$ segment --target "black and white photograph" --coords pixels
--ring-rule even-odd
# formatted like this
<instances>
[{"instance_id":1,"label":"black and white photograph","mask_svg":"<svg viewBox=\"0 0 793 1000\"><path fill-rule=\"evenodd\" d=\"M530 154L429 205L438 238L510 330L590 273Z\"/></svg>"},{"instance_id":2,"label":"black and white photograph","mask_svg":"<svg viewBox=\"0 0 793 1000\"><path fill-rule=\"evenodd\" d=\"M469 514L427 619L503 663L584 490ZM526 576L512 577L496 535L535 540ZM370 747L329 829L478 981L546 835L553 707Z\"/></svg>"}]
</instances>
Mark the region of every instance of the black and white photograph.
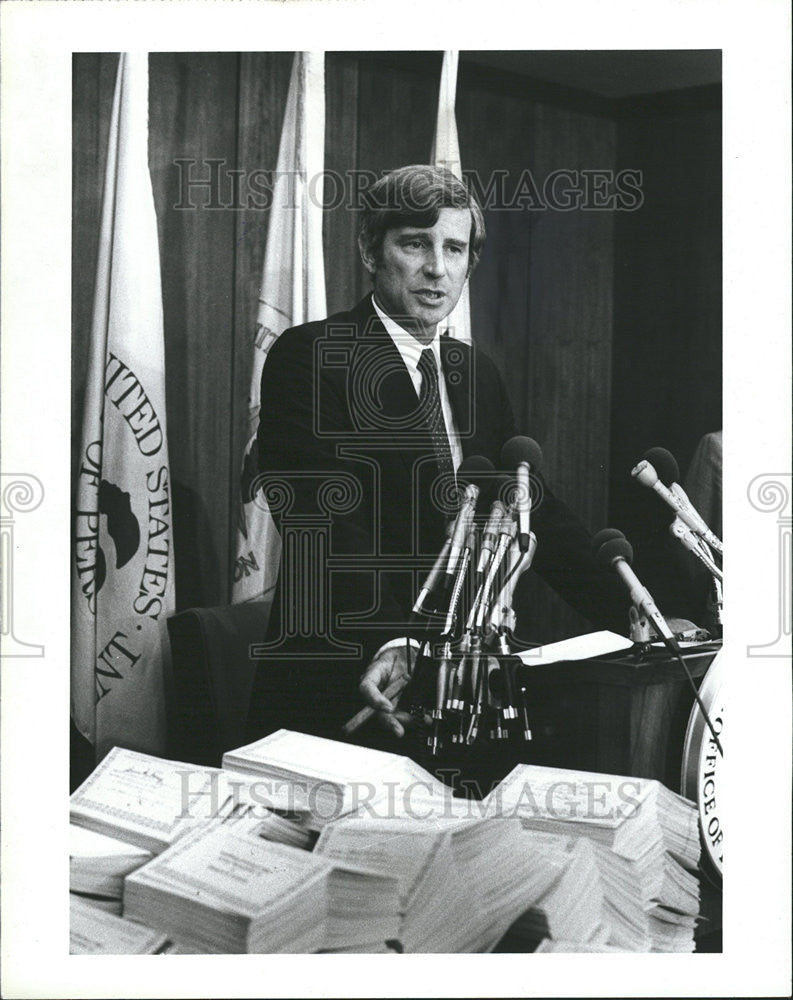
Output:
<instances>
[{"instance_id":1,"label":"black and white photograph","mask_svg":"<svg viewBox=\"0 0 793 1000\"><path fill-rule=\"evenodd\" d=\"M49 54L59 109L52 161L24 142L30 123L4 127L4 232L25 248L3 274L3 684L4 886L4 996L213 995L244 966L231 995L262 995L251 955L319 956L282 967L268 995L605 995L591 961L614 973L608 995L716 995L739 982L742 995L785 995L791 965L781 943L789 926L790 806L769 793L789 786L790 543L789 318L789 124L776 117L754 137L736 127L784 105L790 62L768 29L790 30L781 4L760 5L755 35L741 36L741 4L728 4L723 26L662 3L640 24L566 26L560 11L536 28L498 3L485 30L476 4L422 12L309 1L299 4L163 4L162 33L152 33L151 4L97 4L85 36L55 5L65 37L3 60L16 114L22 79L42 106L38 72ZM54 874L21 906L8 844L24 838L22 781L8 754L33 784L44 775L52 846L33 855ZM45 943L57 959L48 971L22 962L32 906L52 912ZM747 970L741 943L758 937L773 962ZM635 955L676 954L663 985ZM11 36L25 40L36 22L11 2ZM22 277L30 261L51 276L52 299ZM34 198L48 187L60 224L47 245L47 207ZM8 736L10 705L24 704L25 727ZM774 903L735 901L760 883ZM29 335L38 304L45 322L41 341ZM774 51L764 72L757 61L761 37ZM119 31L124 7L136 29Z\"/></svg>"}]
</instances>

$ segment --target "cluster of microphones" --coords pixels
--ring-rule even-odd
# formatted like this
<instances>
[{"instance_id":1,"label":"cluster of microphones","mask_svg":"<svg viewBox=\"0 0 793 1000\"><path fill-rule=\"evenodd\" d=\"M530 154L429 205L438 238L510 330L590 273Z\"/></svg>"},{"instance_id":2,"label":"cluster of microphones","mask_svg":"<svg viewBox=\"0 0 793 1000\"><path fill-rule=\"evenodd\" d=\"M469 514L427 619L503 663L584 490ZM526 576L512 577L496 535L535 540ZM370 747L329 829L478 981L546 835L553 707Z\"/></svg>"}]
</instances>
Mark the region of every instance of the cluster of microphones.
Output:
<instances>
[{"instance_id":1,"label":"cluster of microphones","mask_svg":"<svg viewBox=\"0 0 793 1000\"><path fill-rule=\"evenodd\" d=\"M383 694L392 699L409 684L411 712L430 726L426 741L433 755L444 745L470 746L483 735L491 740L532 739L527 691L530 670L519 656L513 598L519 578L532 564L538 542L531 528L532 508L540 499L540 481L532 474L540 470L543 453L535 440L518 435L505 444L499 458L510 474L498 473L491 462L482 456L466 457L456 473L462 497L442 550L425 580L412 609L413 641L420 644L411 676L395 681ZM721 610L721 574L714 557L723 547L693 507L678 483L678 464L667 450L653 447L631 473L642 484L652 489L676 512L670 532L712 572L718 605ZM675 637L651 596L631 568L633 549L621 531L606 527L593 538L595 560L602 568L615 571L629 590L631 639L644 646L658 637L679 659L680 651ZM366 710L344 728L351 733L372 710Z\"/></svg>"},{"instance_id":2,"label":"cluster of microphones","mask_svg":"<svg viewBox=\"0 0 793 1000\"><path fill-rule=\"evenodd\" d=\"M457 470L457 482L462 491L462 499L444 545L422 587L411 612L413 624L423 623L424 631L411 681L414 713L432 720L427 742L434 755L443 744L472 745L484 730L492 740L508 739L512 731L519 730L527 741L531 739L525 686L520 684L517 669L522 664L512 657L515 626L513 595L519 578L532 564L537 542L530 526L532 504L536 502L538 481L531 475L543 462L540 446L531 438L518 436L505 443L501 453L501 467L516 471L509 475L499 474L491 462L482 456L467 457Z\"/></svg>"}]
</instances>

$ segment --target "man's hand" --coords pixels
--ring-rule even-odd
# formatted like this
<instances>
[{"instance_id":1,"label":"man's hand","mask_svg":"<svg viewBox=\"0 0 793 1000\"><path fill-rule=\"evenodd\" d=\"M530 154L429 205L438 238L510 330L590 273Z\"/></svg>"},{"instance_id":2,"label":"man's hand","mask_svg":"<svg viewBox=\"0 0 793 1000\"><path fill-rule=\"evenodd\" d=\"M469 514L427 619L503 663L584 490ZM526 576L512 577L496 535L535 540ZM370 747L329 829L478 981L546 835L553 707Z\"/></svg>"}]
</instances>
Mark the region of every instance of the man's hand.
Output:
<instances>
[{"instance_id":1,"label":"man's hand","mask_svg":"<svg viewBox=\"0 0 793 1000\"><path fill-rule=\"evenodd\" d=\"M414 721L409 713L394 710L398 695L393 702L382 693L397 680L406 680L410 675L415 657L415 648L402 643L378 652L362 676L359 685L359 690L366 703L376 711L376 717L380 725L397 737L403 737L406 728ZM408 657L408 649L410 654L410 661Z\"/></svg>"}]
</instances>

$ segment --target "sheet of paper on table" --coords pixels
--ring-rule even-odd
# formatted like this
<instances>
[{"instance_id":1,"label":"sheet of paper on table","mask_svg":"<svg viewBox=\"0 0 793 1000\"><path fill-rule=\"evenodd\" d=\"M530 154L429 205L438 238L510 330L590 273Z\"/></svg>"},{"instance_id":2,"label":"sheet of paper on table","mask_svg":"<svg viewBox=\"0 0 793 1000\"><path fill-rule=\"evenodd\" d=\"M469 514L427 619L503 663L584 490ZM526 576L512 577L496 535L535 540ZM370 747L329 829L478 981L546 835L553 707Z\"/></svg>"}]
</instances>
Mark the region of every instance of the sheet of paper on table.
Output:
<instances>
[{"instance_id":1,"label":"sheet of paper on table","mask_svg":"<svg viewBox=\"0 0 793 1000\"><path fill-rule=\"evenodd\" d=\"M632 640L624 636L608 631L599 631L578 636L520 652L516 655L524 664L532 666L546 666L554 663L575 660L581 660L608 654L622 652L632 648L634 644Z\"/></svg>"}]
</instances>

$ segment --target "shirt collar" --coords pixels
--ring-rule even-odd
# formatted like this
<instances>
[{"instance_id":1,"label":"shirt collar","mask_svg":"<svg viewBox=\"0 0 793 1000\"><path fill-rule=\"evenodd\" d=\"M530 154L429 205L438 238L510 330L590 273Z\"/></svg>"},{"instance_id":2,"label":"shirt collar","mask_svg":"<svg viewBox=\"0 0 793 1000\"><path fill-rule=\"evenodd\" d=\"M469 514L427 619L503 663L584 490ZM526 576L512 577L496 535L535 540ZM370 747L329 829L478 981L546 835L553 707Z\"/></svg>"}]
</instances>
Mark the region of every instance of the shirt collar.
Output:
<instances>
[{"instance_id":1,"label":"shirt collar","mask_svg":"<svg viewBox=\"0 0 793 1000\"><path fill-rule=\"evenodd\" d=\"M383 325L397 348L410 374L414 376L418 369L418 365L421 354L425 347L407 330L382 311L372 295L372 304ZM439 338L437 332L428 346L432 348L438 370L441 371L441 364Z\"/></svg>"}]
</instances>

